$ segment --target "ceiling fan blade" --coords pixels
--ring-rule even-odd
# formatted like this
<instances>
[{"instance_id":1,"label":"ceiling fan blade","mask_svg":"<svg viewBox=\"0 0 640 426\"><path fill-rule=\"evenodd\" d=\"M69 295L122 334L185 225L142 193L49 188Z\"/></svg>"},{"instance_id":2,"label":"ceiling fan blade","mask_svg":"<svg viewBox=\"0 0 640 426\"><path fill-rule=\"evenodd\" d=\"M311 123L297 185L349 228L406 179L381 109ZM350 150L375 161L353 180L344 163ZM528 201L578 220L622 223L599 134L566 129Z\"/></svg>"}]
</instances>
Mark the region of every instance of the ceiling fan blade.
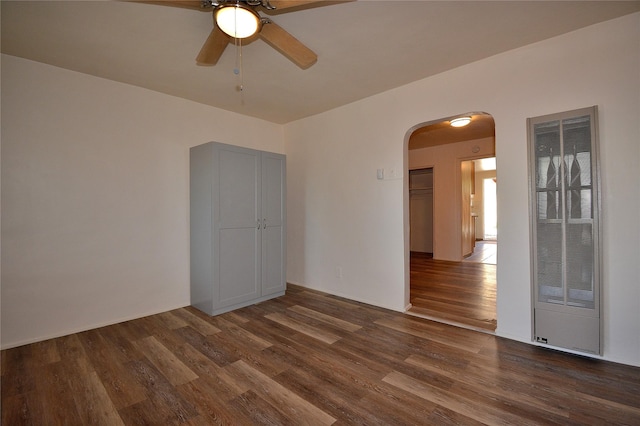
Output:
<instances>
[{"instance_id":1,"label":"ceiling fan blade","mask_svg":"<svg viewBox=\"0 0 640 426\"><path fill-rule=\"evenodd\" d=\"M334 4L350 2L355 0L294 0L269 0L269 4L274 7L277 11L290 8L305 7L312 7L330 5Z\"/></svg>"},{"instance_id":2,"label":"ceiling fan blade","mask_svg":"<svg viewBox=\"0 0 640 426\"><path fill-rule=\"evenodd\" d=\"M199 65L207 65L211 66L216 64L230 41L230 37L223 32L215 25L200 51L196 59L196 63Z\"/></svg>"},{"instance_id":3,"label":"ceiling fan blade","mask_svg":"<svg viewBox=\"0 0 640 426\"><path fill-rule=\"evenodd\" d=\"M313 65L317 60L317 55L289 33L273 22L269 22L264 24L260 33L260 38L277 50L282 54L301 68L306 69Z\"/></svg>"},{"instance_id":4,"label":"ceiling fan blade","mask_svg":"<svg viewBox=\"0 0 640 426\"><path fill-rule=\"evenodd\" d=\"M175 7L183 8L202 11L211 11L211 7L205 7L201 0L128 0L126 1L141 3L159 5Z\"/></svg>"}]
</instances>

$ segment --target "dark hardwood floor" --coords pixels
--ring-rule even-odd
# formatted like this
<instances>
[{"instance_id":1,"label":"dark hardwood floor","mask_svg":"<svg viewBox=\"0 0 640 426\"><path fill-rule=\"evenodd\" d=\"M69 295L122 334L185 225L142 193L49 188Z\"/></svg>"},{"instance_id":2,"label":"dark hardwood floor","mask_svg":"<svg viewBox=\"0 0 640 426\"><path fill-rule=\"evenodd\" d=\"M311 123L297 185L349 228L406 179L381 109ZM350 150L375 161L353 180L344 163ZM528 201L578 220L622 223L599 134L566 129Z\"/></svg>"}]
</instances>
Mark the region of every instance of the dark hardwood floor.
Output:
<instances>
[{"instance_id":1,"label":"dark hardwood floor","mask_svg":"<svg viewBox=\"0 0 640 426\"><path fill-rule=\"evenodd\" d=\"M640 424L640 368L573 356L370 306L290 285L286 296L211 318L190 307L123 323L2 351L2 425L86 425L153 424L157 425L268 424L359 424L384 425L477 424Z\"/></svg>"},{"instance_id":2,"label":"dark hardwood floor","mask_svg":"<svg viewBox=\"0 0 640 426\"><path fill-rule=\"evenodd\" d=\"M496 265L476 262L455 262L435 260L428 254L412 252L410 262L410 302L412 306L408 313L426 318L443 321L447 323L460 325L473 329L494 332L497 326L496 305Z\"/></svg>"}]
</instances>

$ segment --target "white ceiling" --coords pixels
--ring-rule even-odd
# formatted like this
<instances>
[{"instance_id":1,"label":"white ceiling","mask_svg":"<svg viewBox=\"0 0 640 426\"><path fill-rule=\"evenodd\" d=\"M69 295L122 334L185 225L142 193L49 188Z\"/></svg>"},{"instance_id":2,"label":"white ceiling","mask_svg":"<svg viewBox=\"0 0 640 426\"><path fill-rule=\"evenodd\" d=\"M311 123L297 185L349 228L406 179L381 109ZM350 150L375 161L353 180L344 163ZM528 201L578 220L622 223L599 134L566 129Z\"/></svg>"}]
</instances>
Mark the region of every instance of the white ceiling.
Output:
<instances>
[{"instance_id":1,"label":"white ceiling","mask_svg":"<svg viewBox=\"0 0 640 426\"><path fill-rule=\"evenodd\" d=\"M236 91L240 79L234 72L237 49L229 45L216 67L196 66L195 58L212 27L212 13L156 5L113 1L3 1L1 5L2 52L8 54L146 88L277 123L284 123L325 111L477 60L602 21L640 10L640 1L496 1L375 1L367 0L274 14L270 17L318 54L318 62L306 71L300 69L259 39L242 48L243 92Z\"/></svg>"}]
</instances>

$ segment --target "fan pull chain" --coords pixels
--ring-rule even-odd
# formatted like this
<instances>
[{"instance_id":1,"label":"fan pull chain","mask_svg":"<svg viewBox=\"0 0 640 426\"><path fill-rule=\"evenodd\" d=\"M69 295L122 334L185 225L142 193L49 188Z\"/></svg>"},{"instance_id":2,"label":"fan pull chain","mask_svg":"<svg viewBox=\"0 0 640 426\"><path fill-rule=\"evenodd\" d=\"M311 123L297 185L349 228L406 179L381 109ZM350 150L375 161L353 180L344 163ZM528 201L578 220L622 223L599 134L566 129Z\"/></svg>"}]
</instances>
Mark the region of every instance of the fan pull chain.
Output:
<instances>
[{"instance_id":1,"label":"fan pull chain","mask_svg":"<svg viewBox=\"0 0 640 426\"><path fill-rule=\"evenodd\" d=\"M237 9L234 9L234 18L236 21L234 24L234 42L236 49L236 65L233 71L235 74L239 76L239 84L235 87L240 93L240 98L241 104L244 104L244 89L243 74L242 51L242 39L237 37L237 30L238 26L237 17Z\"/></svg>"},{"instance_id":2,"label":"fan pull chain","mask_svg":"<svg viewBox=\"0 0 640 426\"><path fill-rule=\"evenodd\" d=\"M238 75L239 79L239 83L237 89L241 94L241 102L244 103L243 91L244 91L243 73L242 50L242 40L237 38L235 39L236 55L236 66L234 69L234 74Z\"/></svg>"}]
</instances>

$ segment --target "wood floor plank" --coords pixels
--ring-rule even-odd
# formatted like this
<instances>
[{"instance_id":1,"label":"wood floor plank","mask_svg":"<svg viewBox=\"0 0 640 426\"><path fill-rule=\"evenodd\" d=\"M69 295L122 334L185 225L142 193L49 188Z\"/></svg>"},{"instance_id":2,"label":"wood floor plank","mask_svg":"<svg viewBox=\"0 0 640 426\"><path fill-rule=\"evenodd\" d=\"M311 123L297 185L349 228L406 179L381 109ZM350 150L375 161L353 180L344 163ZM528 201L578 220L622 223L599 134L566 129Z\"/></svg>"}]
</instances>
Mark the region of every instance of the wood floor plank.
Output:
<instances>
[{"instance_id":1,"label":"wood floor plank","mask_svg":"<svg viewBox=\"0 0 640 426\"><path fill-rule=\"evenodd\" d=\"M41 423L41 419L44 418L44 414L37 415L42 412L39 408L42 396L35 392L28 392L19 394L2 396L2 407L0 424L5 425L37 425Z\"/></svg>"},{"instance_id":2,"label":"wood floor plank","mask_svg":"<svg viewBox=\"0 0 640 426\"><path fill-rule=\"evenodd\" d=\"M112 426L125 425L118 413L117 409L110 398L101 380L95 372L91 372L88 374L78 376L69 380L70 386L73 390L73 396L83 425L107 425Z\"/></svg>"},{"instance_id":3,"label":"wood floor plank","mask_svg":"<svg viewBox=\"0 0 640 426\"><path fill-rule=\"evenodd\" d=\"M248 415L250 424L255 425L282 425L295 423L295 421L289 418L275 407L256 394L253 390L249 390L231 401L230 405ZM299 424L314 424L302 420Z\"/></svg>"},{"instance_id":4,"label":"wood floor plank","mask_svg":"<svg viewBox=\"0 0 640 426\"><path fill-rule=\"evenodd\" d=\"M200 377L183 363L168 349L163 345L154 337L151 336L135 342L142 352L144 352L146 357L163 375L174 386L187 383Z\"/></svg>"},{"instance_id":5,"label":"wood floor plank","mask_svg":"<svg viewBox=\"0 0 640 426\"><path fill-rule=\"evenodd\" d=\"M329 375L336 383L344 380L356 385L370 390L375 388L381 378L391 370L389 367L381 367L374 362L370 362L371 357L366 355L362 357L343 350L337 343L331 345L305 335L299 335L291 334L288 328L278 325L282 330L272 331L276 327L271 327L267 324L252 324L278 343L264 352L289 364L292 368L296 367L311 371L317 375Z\"/></svg>"},{"instance_id":6,"label":"wood floor plank","mask_svg":"<svg viewBox=\"0 0 640 426\"><path fill-rule=\"evenodd\" d=\"M189 327L184 327L175 331L177 332L175 333L196 349L215 362L220 366L223 366L236 361L238 358L227 348L215 344L215 335L207 336L206 337Z\"/></svg>"},{"instance_id":7,"label":"wood floor plank","mask_svg":"<svg viewBox=\"0 0 640 426\"><path fill-rule=\"evenodd\" d=\"M300 422L300 424L321 425L330 425L337 420L296 394L265 375L254 369L242 361L238 361L224 368L236 377L251 384L250 388L282 414L291 422Z\"/></svg>"},{"instance_id":8,"label":"wood floor plank","mask_svg":"<svg viewBox=\"0 0 640 426\"><path fill-rule=\"evenodd\" d=\"M32 344L33 351L32 355L33 359L32 365L35 366L46 365L57 362L61 360L56 341L52 340L47 340L45 341L39 342Z\"/></svg>"},{"instance_id":9,"label":"wood floor plank","mask_svg":"<svg viewBox=\"0 0 640 426\"><path fill-rule=\"evenodd\" d=\"M214 385L212 381L200 378L191 382L178 386L177 389L181 396L192 403L197 410L199 414L196 418L189 419L189 424L216 425L252 424L252 419L242 410L236 409L229 403L243 393L236 392L230 394L227 389L221 392L219 386Z\"/></svg>"},{"instance_id":10,"label":"wood floor plank","mask_svg":"<svg viewBox=\"0 0 640 426\"><path fill-rule=\"evenodd\" d=\"M216 323L220 330L224 330L232 337L240 341L245 345L249 345L258 350L261 350L269 347L273 344L269 341L260 337L237 324L228 320L223 315L215 318Z\"/></svg>"},{"instance_id":11,"label":"wood floor plank","mask_svg":"<svg viewBox=\"0 0 640 426\"><path fill-rule=\"evenodd\" d=\"M265 348L257 347L253 342L239 339L235 333L220 333L215 336L215 344L224 346L233 353L234 357L243 361L266 374L272 376L277 374L282 371L286 370L289 366L278 359L274 359L270 357L265 357L263 351L272 345L270 344Z\"/></svg>"},{"instance_id":12,"label":"wood floor plank","mask_svg":"<svg viewBox=\"0 0 640 426\"><path fill-rule=\"evenodd\" d=\"M183 319L176 315L172 312L165 312L157 315L156 318L160 320L167 328L172 329L176 329L188 326L189 324Z\"/></svg>"},{"instance_id":13,"label":"wood floor plank","mask_svg":"<svg viewBox=\"0 0 640 426\"><path fill-rule=\"evenodd\" d=\"M3 372L1 379L2 398L17 395L23 395L34 391L36 387L36 381L33 372L35 369L30 361L32 352L32 344L19 347L10 350L2 351L2 357L3 361L7 366Z\"/></svg>"},{"instance_id":14,"label":"wood floor plank","mask_svg":"<svg viewBox=\"0 0 640 426\"><path fill-rule=\"evenodd\" d=\"M130 406L120 409L119 414L125 424L130 425L176 425L186 423L190 418L184 416L182 412L177 412L177 418L170 415L164 407L157 407L150 399L145 399L145 400Z\"/></svg>"},{"instance_id":15,"label":"wood floor plank","mask_svg":"<svg viewBox=\"0 0 640 426\"><path fill-rule=\"evenodd\" d=\"M460 396L452 392L432 387L428 383L419 381L413 378L397 372L392 372L383 379L385 382L398 387L435 404L459 413L482 423L499 425L518 424L523 421L522 419L506 411L490 406L482 406L472 400Z\"/></svg>"},{"instance_id":16,"label":"wood floor plank","mask_svg":"<svg viewBox=\"0 0 640 426\"><path fill-rule=\"evenodd\" d=\"M424 423L428 425L453 426L463 425L468 426L483 426L487 424L476 420L475 420L453 410L438 406L429 416L425 418Z\"/></svg>"},{"instance_id":17,"label":"wood floor plank","mask_svg":"<svg viewBox=\"0 0 640 426\"><path fill-rule=\"evenodd\" d=\"M196 384L201 383L208 389L212 389L216 399L220 399L226 401L231 400L247 389L239 389L237 385L232 381L226 382L221 376L223 372L223 368L219 366L209 358L188 344L185 344L179 347L173 348L173 352L186 365L193 371L197 373L199 378L189 383Z\"/></svg>"},{"instance_id":18,"label":"wood floor plank","mask_svg":"<svg viewBox=\"0 0 640 426\"><path fill-rule=\"evenodd\" d=\"M489 374L483 374L480 369L467 368L465 376L459 376L459 372L452 369L444 369L433 366L430 359L424 358L418 355L413 355L406 359L407 363L417 366L428 371L436 372L444 375L456 381L457 387L464 387L465 393L473 392L486 395L491 395L497 399L509 400L516 394L519 404L525 404L537 410L546 411L555 415L560 419L564 421L568 420L568 412L561 407L557 407L549 403L549 398L535 398L526 393L529 384L516 381L506 381Z\"/></svg>"},{"instance_id":19,"label":"wood floor plank","mask_svg":"<svg viewBox=\"0 0 640 426\"><path fill-rule=\"evenodd\" d=\"M198 413L191 403L183 398L176 389L151 363L143 360L129 362L126 366L129 372L146 391L147 398L143 401L132 406L119 410L125 423L138 423L152 413L152 418L160 424L173 424L184 423L189 419L198 415Z\"/></svg>"},{"instance_id":20,"label":"wood floor plank","mask_svg":"<svg viewBox=\"0 0 640 426\"><path fill-rule=\"evenodd\" d=\"M101 367L107 369L114 364L123 364L132 361L127 351L115 350L113 344L102 335L100 329L96 329L84 332L77 335L87 355L97 368Z\"/></svg>"},{"instance_id":21,"label":"wood floor plank","mask_svg":"<svg viewBox=\"0 0 640 426\"><path fill-rule=\"evenodd\" d=\"M311 327L304 323L296 320L284 314L277 313L275 314L269 314L264 316L267 318L282 325L328 344L331 344L339 340L340 336L322 330L317 328Z\"/></svg>"},{"instance_id":22,"label":"wood floor plank","mask_svg":"<svg viewBox=\"0 0 640 426\"><path fill-rule=\"evenodd\" d=\"M61 362L58 362L37 368L36 379L36 386L37 394L42 396L38 400L40 406L37 410L36 423L41 424L82 424L82 420L76 406L72 390L68 384L66 370ZM32 392L30 396L35 396Z\"/></svg>"},{"instance_id":23,"label":"wood floor plank","mask_svg":"<svg viewBox=\"0 0 640 426\"><path fill-rule=\"evenodd\" d=\"M361 326L348 322L334 316L328 315L299 305L295 305L287 309L292 311L326 323L345 330L352 332L356 331L362 328Z\"/></svg>"},{"instance_id":24,"label":"wood floor plank","mask_svg":"<svg viewBox=\"0 0 640 426\"><path fill-rule=\"evenodd\" d=\"M144 319L135 319L133 320L127 321L117 324L118 328L122 329L122 333L127 334L131 340L136 340L153 335L144 325Z\"/></svg>"},{"instance_id":25,"label":"wood floor plank","mask_svg":"<svg viewBox=\"0 0 640 426\"><path fill-rule=\"evenodd\" d=\"M611 424L640 425L640 368L566 354L479 332L379 308L290 284L285 296L214 317L188 307L42 342L2 351L2 425L148 424L213 425L296 424L444 424L559 424L564 425ZM492 271L472 266L456 270L449 281L439 276L452 265L420 266L432 284L418 280L418 286L435 284L442 294L429 297L441 304L449 299L459 314L483 294L465 287L465 301L453 300L454 289L469 285L474 275L492 278Z\"/></svg>"},{"instance_id":26,"label":"wood floor plank","mask_svg":"<svg viewBox=\"0 0 640 426\"><path fill-rule=\"evenodd\" d=\"M143 401L146 397L145 389L137 383L124 366L130 361L128 356L124 355L121 351L117 350L105 340L97 329L90 332L78 333L77 335L82 345L88 361L93 367L101 379L106 390L114 404L118 409Z\"/></svg>"},{"instance_id":27,"label":"wood floor plank","mask_svg":"<svg viewBox=\"0 0 640 426\"><path fill-rule=\"evenodd\" d=\"M74 359L86 359L87 355L77 334L71 334L73 335L64 336L57 339L50 340L57 344L58 352L60 354L60 358L65 360Z\"/></svg>"},{"instance_id":28,"label":"wood floor plank","mask_svg":"<svg viewBox=\"0 0 640 426\"><path fill-rule=\"evenodd\" d=\"M573 405L569 415L571 418L584 423L595 420L602 423L609 422L617 424L635 424L640 417L640 409L636 407L610 400L607 395L600 397L594 396L583 392L579 392L570 401ZM598 414L594 415L585 416L580 413L588 410L593 410ZM577 400L578 404L574 404Z\"/></svg>"},{"instance_id":29,"label":"wood floor plank","mask_svg":"<svg viewBox=\"0 0 640 426\"><path fill-rule=\"evenodd\" d=\"M360 399L366 395L366 390L360 387L354 387L347 378L325 373L309 368L297 368L291 368L277 376L274 379L306 400L313 400L315 406L334 417L342 419L352 423L362 422L362 409L350 402Z\"/></svg>"},{"instance_id":30,"label":"wood floor plank","mask_svg":"<svg viewBox=\"0 0 640 426\"><path fill-rule=\"evenodd\" d=\"M441 374L428 372L412 367L403 360L412 353L426 351L433 344L429 341L410 335L406 335L381 327L367 327L367 329L347 341L345 339L335 344L335 348L357 356L356 360L368 367L368 376L379 380L392 371L399 371L430 383L435 386L447 389L451 387L453 381ZM376 351L372 351L368 338L374 338L381 343ZM373 384L372 388L377 387Z\"/></svg>"},{"instance_id":31,"label":"wood floor plank","mask_svg":"<svg viewBox=\"0 0 640 426\"><path fill-rule=\"evenodd\" d=\"M121 363L122 363L143 358L144 354L135 344L136 339L132 339L128 329L123 327L119 327L119 323L112 327L105 327L100 330L100 334L104 340L110 347L108 352L116 352Z\"/></svg>"},{"instance_id":32,"label":"wood floor plank","mask_svg":"<svg viewBox=\"0 0 640 426\"><path fill-rule=\"evenodd\" d=\"M225 319L229 321L234 322L237 324L243 324L249 321L248 319L243 316L241 312L237 311L235 312L231 311L233 312L228 312L224 314L223 315Z\"/></svg>"},{"instance_id":33,"label":"wood floor plank","mask_svg":"<svg viewBox=\"0 0 640 426\"><path fill-rule=\"evenodd\" d=\"M378 393L366 395L360 402L363 407L369 407L368 414L361 417L369 423L376 423L392 425L394 424L405 425L416 425L423 424L437 406L434 404L429 404L425 401L416 402L412 400L412 404L413 409L407 411L405 401L410 400L409 396L404 396L400 399L396 397L389 397L390 394L400 394L395 390L394 392L384 392L387 394Z\"/></svg>"},{"instance_id":34,"label":"wood floor plank","mask_svg":"<svg viewBox=\"0 0 640 426\"><path fill-rule=\"evenodd\" d=\"M139 384L124 365L114 364L111 367L98 370L97 373L101 380L107 392L115 407L119 409L144 401L147 397L144 387Z\"/></svg>"},{"instance_id":35,"label":"wood floor plank","mask_svg":"<svg viewBox=\"0 0 640 426\"><path fill-rule=\"evenodd\" d=\"M220 329L214 326L210 321L211 317L204 319L196 315L189 310L185 309L178 309L170 312L178 317L188 325L189 325L195 330L205 335L212 335L220 332Z\"/></svg>"}]
</instances>

